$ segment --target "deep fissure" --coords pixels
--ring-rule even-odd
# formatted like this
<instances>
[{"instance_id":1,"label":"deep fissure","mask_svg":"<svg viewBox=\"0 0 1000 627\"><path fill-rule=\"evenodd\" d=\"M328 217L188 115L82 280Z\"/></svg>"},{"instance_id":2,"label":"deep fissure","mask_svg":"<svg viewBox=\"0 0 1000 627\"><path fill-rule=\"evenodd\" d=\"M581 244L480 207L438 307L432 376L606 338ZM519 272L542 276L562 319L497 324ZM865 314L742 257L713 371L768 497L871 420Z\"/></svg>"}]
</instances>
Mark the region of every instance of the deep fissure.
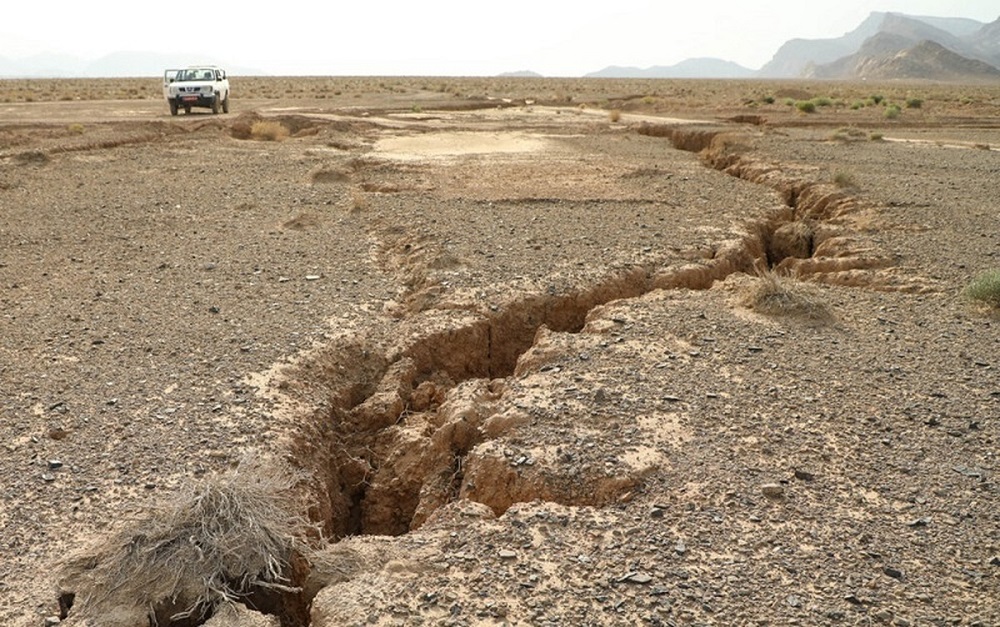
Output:
<instances>
[{"instance_id":1,"label":"deep fissure","mask_svg":"<svg viewBox=\"0 0 1000 627\"><path fill-rule=\"evenodd\" d=\"M321 523L328 538L360 534L399 535L421 526L436 510L469 491L466 479L471 454L477 446L504 433L483 430L496 402L504 395L504 380L514 375L520 358L532 347L541 328L564 333L580 332L590 311L611 301L641 296L657 289L704 289L736 272L752 273L760 263L776 269L788 259L810 258L818 250L813 223L820 223L851 202L848 196L784 177L776 167L763 165L717 146L723 132L644 126L641 134L669 138L676 149L699 153L707 166L754 183L769 185L781 193L786 206L748 224L740 238L718 243L710 259L669 266L639 265L619 269L590 284L561 293L532 293L494 308L412 313L408 334L372 344L347 341L334 345L303 367L322 383L324 401L307 419L293 453L312 478L309 489L318 503L309 516ZM307 626L311 596L301 592L268 591L246 598L246 606L279 617L283 627ZM597 490L585 495L549 491L544 498L568 505L603 505ZM520 493L500 498L476 496L499 516ZM307 568L291 580L297 588L309 577ZM163 617L161 624L179 627L190 623Z\"/></svg>"}]
</instances>

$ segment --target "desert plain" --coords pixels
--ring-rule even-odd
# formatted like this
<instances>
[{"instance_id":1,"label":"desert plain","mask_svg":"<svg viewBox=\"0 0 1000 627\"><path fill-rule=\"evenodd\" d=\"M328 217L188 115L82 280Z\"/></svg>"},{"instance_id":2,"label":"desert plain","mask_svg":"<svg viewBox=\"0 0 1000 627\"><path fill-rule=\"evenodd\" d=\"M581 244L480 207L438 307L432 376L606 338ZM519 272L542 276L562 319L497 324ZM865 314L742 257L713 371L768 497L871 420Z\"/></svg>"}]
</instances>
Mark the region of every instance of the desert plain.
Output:
<instances>
[{"instance_id":1,"label":"desert plain","mask_svg":"<svg viewBox=\"0 0 1000 627\"><path fill-rule=\"evenodd\" d=\"M988 626L1000 624L1000 321L995 310L965 296L975 278L1000 266L1000 87L976 85L493 78L234 78L232 113L170 116L157 79L0 80L0 625L46 625L797 625ZM242 518L210 499L234 487ZM209 528L225 540L221 558L204 539ZM274 522L274 554L255 542Z\"/></svg>"}]
</instances>

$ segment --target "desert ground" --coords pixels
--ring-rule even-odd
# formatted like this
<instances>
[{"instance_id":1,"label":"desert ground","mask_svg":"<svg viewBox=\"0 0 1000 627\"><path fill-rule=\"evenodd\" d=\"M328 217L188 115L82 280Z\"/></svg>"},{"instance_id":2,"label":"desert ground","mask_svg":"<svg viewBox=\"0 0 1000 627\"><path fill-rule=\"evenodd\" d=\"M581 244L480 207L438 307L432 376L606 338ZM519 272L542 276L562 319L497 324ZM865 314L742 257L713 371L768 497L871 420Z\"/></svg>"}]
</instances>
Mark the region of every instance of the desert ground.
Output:
<instances>
[{"instance_id":1,"label":"desert ground","mask_svg":"<svg viewBox=\"0 0 1000 627\"><path fill-rule=\"evenodd\" d=\"M157 80L0 80L0 625L282 625L789 625L1000 626L1000 316L965 291L984 272L1000 269L1000 87L973 85L475 78L235 78L231 113L170 116Z\"/></svg>"}]
</instances>

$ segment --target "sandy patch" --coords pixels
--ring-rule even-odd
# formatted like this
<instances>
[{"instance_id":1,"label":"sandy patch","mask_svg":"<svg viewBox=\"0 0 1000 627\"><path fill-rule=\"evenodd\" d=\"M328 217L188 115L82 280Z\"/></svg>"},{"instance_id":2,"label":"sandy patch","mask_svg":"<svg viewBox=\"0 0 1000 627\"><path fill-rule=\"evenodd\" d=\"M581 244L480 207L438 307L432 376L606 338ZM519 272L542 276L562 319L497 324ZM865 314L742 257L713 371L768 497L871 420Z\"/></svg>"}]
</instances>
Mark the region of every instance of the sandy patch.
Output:
<instances>
[{"instance_id":1,"label":"sandy patch","mask_svg":"<svg viewBox=\"0 0 1000 627\"><path fill-rule=\"evenodd\" d=\"M375 151L388 158L406 161L433 158L446 158L469 155L530 153L543 151L552 143L543 136L513 132L495 132L487 133L465 132L446 132L429 135L405 136L390 137L378 141L375 145Z\"/></svg>"}]
</instances>

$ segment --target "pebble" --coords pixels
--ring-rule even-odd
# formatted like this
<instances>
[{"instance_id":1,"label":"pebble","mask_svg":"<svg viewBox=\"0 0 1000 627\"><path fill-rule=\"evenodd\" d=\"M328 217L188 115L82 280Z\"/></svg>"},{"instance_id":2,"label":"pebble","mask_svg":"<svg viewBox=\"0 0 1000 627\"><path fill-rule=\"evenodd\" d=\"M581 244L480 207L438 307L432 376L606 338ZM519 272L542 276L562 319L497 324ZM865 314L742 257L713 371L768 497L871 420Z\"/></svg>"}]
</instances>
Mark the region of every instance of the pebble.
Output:
<instances>
[{"instance_id":1,"label":"pebble","mask_svg":"<svg viewBox=\"0 0 1000 627\"><path fill-rule=\"evenodd\" d=\"M47 482L51 482L55 481L55 476L49 473L43 473L41 477L43 481Z\"/></svg>"},{"instance_id":2,"label":"pebble","mask_svg":"<svg viewBox=\"0 0 1000 627\"><path fill-rule=\"evenodd\" d=\"M902 571L895 568L888 566L882 568L884 574L890 577L898 580L902 579L903 575Z\"/></svg>"},{"instance_id":3,"label":"pebble","mask_svg":"<svg viewBox=\"0 0 1000 627\"><path fill-rule=\"evenodd\" d=\"M320 279L322 277L319 275L306 275L304 280L311 281L315 281Z\"/></svg>"},{"instance_id":4,"label":"pebble","mask_svg":"<svg viewBox=\"0 0 1000 627\"><path fill-rule=\"evenodd\" d=\"M815 476L813 473L807 471L801 470L794 470L794 477L802 481L810 481L814 480Z\"/></svg>"},{"instance_id":5,"label":"pebble","mask_svg":"<svg viewBox=\"0 0 1000 627\"><path fill-rule=\"evenodd\" d=\"M665 510L661 506L655 505L650 509L650 517L655 519L659 519L664 517Z\"/></svg>"},{"instance_id":6,"label":"pebble","mask_svg":"<svg viewBox=\"0 0 1000 627\"><path fill-rule=\"evenodd\" d=\"M58 616L49 616L45 618L44 623L45 627L51 627L60 623L61 621Z\"/></svg>"},{"instance_id":7,"label":"pebble","mask_svg":"<svg viewBox=\"0 0 1000 627\"><path fill-rule=\"evenodd\" d=\"M928 525L931 521L930 517L922 517L910 521L906 524L910 527L924 527Z\"/></svg>"},{"instance_id":8,"label":"pebble","mask_svg":"<svg viewBox=\"0 0 1000 627\"><path fill-rule=\"evenodd\" d=\"M61 468L63 464L60 460L56 459L52 459L47 461L48 468L53 470Z\"/></svg>"},{"instance_id":9,"label":"pebble","mask_svg":"<svg viewBox=\"0 0 1000 627\"><path fill-rule=\"evenodd\" d=\"M785 493L784 488L781 484L773 483L769 483L761 486L761 491L764 496L769 498L776 499L783 498Z\"/></svg>"},{"instance_id":10,"label":"pebble","mask_svg":"<svg viewBox=\"0 0 1000 627\"><path fill-rule=\"evenodd\" d=\"M506 549L501 549L498 553L499 558L506 560L512 560L517 558L517 553L514 551Z\"/></svg>"},{"instance_id":11,"label":"pebble","mask_svg":"<svg viewBox=\"0 0 1000 627\"><path fill-rule=\"evenodd\" d=\"M624 582L640 584L646 584L652 582L652 577L646 573L636 572L629 572L618 580Z\"/></svg>"}]
</instances>

